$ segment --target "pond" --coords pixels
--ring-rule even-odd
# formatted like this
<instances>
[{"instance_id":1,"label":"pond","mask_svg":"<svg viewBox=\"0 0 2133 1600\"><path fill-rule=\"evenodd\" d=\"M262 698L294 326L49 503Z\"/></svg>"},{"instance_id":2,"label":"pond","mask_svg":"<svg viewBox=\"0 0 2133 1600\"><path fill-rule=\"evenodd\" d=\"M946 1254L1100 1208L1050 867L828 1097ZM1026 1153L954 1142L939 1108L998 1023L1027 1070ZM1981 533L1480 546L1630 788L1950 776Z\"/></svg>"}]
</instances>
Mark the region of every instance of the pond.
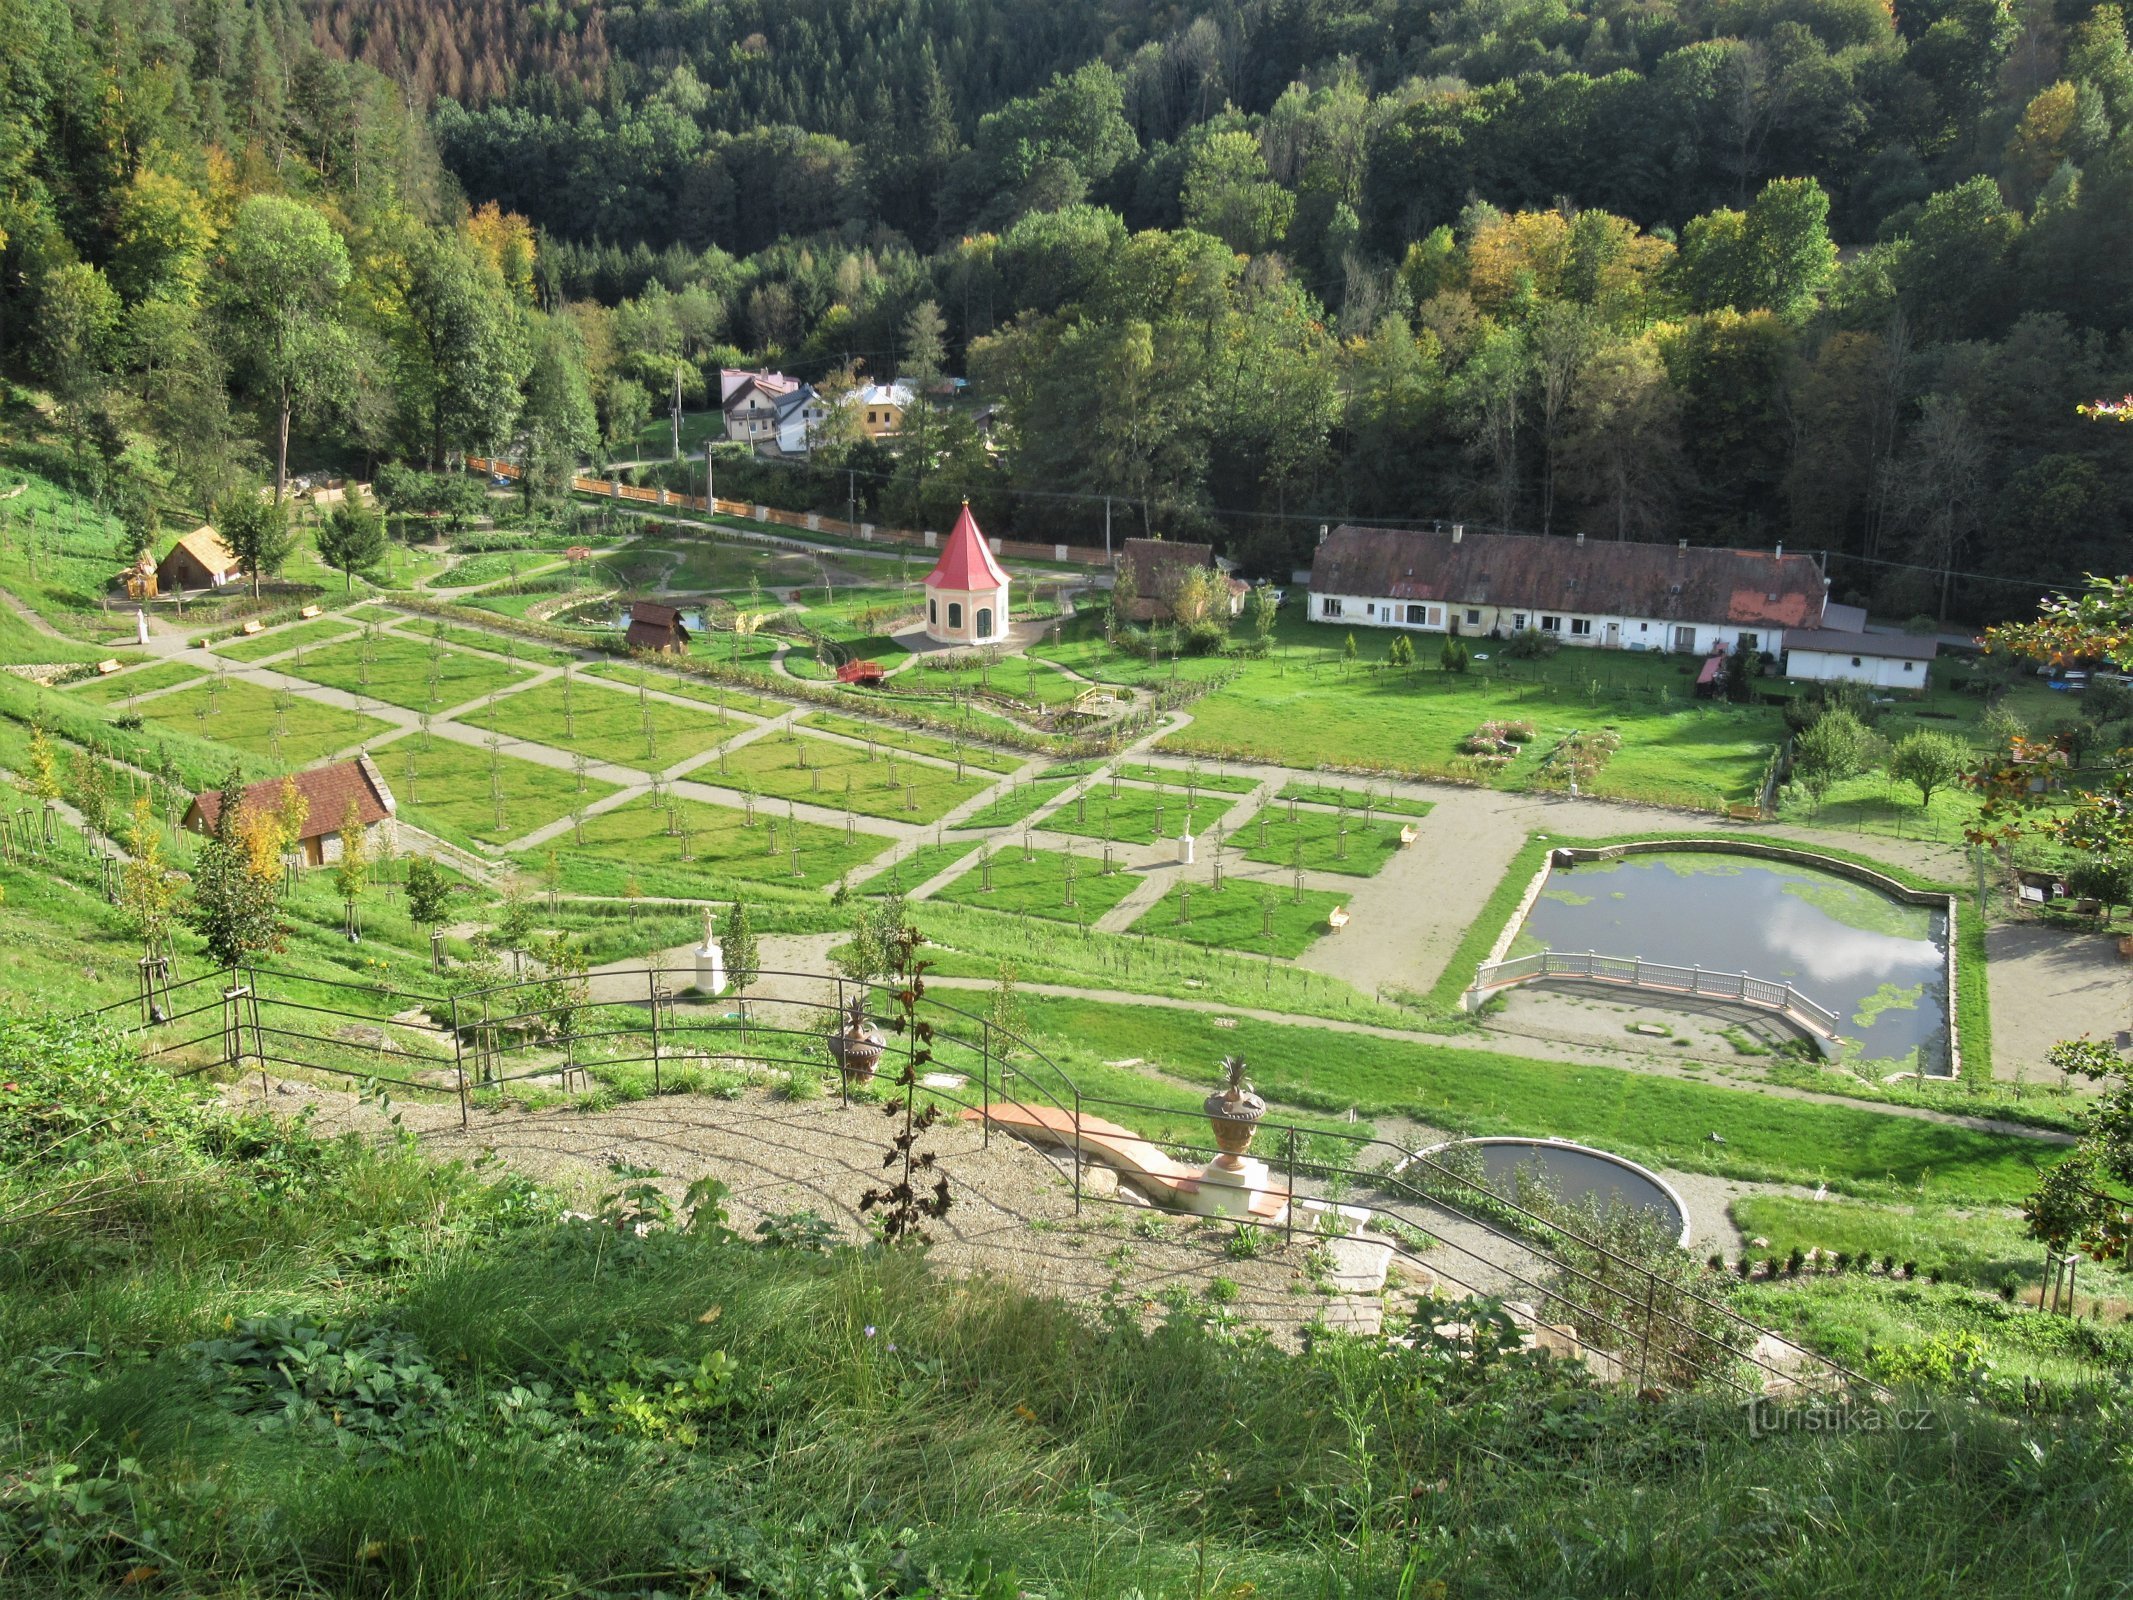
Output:
<instances>
[{"instance_id":1,"label":"pond","mask_svg":"<svg viewBox=\"0 0 2133 1600\"><path fill-rule=\"evenodd\" d=\"M1477 1158L1480 1172L1463 1174L1509 1199L1519 1200L1521 1179L1537 1179L1560 1200L1575 1204L1591 1199L1603 1209L1617 1204L1656 1212L1679 1241L1686 1243L1690 1230L1685 1206L1673 1189L1654 1173L1624 1158L1560 1140L1510 1137L1490 1137L1456 1141L1421 1153L1443 1164L1457 1153ZM1449 1163L1455 1170L1465 1164L1453 1158Z\"/></svg>"},{"instance_id":2,"label":"pond","mask_svg":"<svg viewBox=\"0 0 2133 1600\"><path fill-rule=\"evenodd\" d=\"M1789 863L1706 853L1656 853L1557 868L1523 925L1512 953L1549 949L1634 957L1791 983L1801 994L1839 1013L1853 1064L1868 1069L1947 1071L1946 914L1901 903L1862 883Z\"/></svg>"}]
</instances>

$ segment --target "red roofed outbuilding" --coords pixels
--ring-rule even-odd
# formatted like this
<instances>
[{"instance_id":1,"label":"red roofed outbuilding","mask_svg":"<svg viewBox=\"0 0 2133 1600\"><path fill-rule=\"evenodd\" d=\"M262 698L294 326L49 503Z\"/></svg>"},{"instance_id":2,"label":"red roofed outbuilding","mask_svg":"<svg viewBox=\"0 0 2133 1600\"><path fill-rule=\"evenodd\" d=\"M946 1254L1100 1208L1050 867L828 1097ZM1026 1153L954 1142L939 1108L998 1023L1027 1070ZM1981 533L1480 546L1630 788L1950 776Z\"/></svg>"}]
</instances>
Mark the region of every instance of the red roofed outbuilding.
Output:
<instances>
[{"instance_id":1,"label":"red roofed outbuilding","mask_svg":"<svg viewBox=\"0 0 2133 1600\"><path fill-rule=\"evenodd\" d=\"M294 785L307 804L306 818L294 847L304 865L326 865L340 858L340 833L351 805L374 853L394 827L396 800L374 762L366 756L293 774ZM209 789L193 796L182 824L195 833L212 834L221 813L222 793ZM276 811L281 803L284 779L274 778L246 786L240 804L242 810Z\"/></svg>"},{"instance_id":2,"label":"red roofed outbuilding","mask_svg":"<svg viewBox=\"0 0 2133 1600\"><path fill-rule=\"evenodd\" d=\"M928 637L940 643L973 645L1002 642L1008 637L1009 605L1009 580L977 525L966 500L933 571L925 579Z\"/></svg>"}]
</instances>

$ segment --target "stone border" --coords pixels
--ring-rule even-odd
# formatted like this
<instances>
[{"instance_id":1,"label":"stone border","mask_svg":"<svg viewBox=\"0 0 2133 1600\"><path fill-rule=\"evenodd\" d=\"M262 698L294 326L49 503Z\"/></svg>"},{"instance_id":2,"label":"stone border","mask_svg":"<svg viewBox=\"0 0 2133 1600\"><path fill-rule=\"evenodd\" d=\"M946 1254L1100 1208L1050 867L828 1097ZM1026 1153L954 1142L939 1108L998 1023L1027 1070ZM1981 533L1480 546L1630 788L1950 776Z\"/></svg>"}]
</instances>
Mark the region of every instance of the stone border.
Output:
<instances>
[{"instance_id":1,"label":"stone border","mask_svg":"<svg viewBox=\"0 0 2133 1600\"><path fill-rule=\"evenodd\" d=\"M1689 839L1685 840L1635 840L1601 846L1552 848L1542 871L1499 945L1507 949L1511 930L1519 925L1559 859L1567 858L1569 862L1614 860L1636 854L1678 852L1740 855L1800 865L1859 882L1902 903L1942 910L1947 920L1944 956L1945 1003L1949 1045L1947 1074L1925 1075L1953 1082L1962 1078L1957 953L1960 937L1959 897L1951 893L1914 889L1877 870L1803 847L1775 844L1757 840Z\"/></svg>"},{"instance_id":2,"label":"stone border","mask_svg":"<svg viewBox=\"0 0 2133 1600\"><path fill-rule=\"evenodd\" d=\"M1391 1174L1397 1176L1416 1160L1431 1160L1448 1151L1466 1147L1489 1145L1514 1145L1531 1149L1556 1149L1588 1155L1623 1168L1655 1185L1674 1208L1681 1224L1676 1248L1685 1248L1693 1235L1694 1222L1686 1201L1670 1183L1651 1169L1610 1151L1550 1136L1500 1136L1479 1136L1447 1140L1412 1153L1393 1166Z\"/></svg>"}]
</instances>

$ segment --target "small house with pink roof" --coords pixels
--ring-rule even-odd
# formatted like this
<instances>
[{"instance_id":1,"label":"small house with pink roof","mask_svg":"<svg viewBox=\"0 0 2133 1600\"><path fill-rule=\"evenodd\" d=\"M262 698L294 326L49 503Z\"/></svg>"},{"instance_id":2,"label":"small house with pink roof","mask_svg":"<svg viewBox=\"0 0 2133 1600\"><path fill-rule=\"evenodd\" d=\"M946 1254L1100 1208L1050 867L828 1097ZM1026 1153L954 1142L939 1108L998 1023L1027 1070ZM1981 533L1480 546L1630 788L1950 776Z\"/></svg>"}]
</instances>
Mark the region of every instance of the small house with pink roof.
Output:
<instances>
[{"instance_id":1,"label":"small house with pink roof","mask_svg":"<svg viewBox=\"0 0 2133 1600\"><path fill-rule=\"evenodd\" d=\"M1009 580L977 525L966 501L933 570L925 580L926 635L934 641L947 644L979 645L1003 642L1008 636L1009 606Z\"/></svg>"}]
</instances>

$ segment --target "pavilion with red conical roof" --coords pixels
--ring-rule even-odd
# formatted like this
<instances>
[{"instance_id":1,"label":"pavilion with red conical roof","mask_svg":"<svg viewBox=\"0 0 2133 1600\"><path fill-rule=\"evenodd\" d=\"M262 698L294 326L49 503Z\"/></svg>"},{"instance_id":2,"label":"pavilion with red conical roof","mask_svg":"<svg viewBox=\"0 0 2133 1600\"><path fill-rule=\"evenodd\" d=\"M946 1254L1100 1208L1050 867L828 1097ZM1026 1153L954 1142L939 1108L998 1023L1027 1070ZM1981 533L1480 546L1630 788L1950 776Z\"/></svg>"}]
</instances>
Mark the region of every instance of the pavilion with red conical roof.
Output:
<instances>
[{"instance_id":1,"label":"pavilion with red conical roof","mask_svg":"<svg viewBox=\"0 0 2133 1600\"><path fill-rule=\"evenodd\" d=\"M926 635L939 643L976 645L1002 642L1008 637L1009 580L976 523L966 500L937 562L925 581Z\"/></svg>"}]
</instances>

